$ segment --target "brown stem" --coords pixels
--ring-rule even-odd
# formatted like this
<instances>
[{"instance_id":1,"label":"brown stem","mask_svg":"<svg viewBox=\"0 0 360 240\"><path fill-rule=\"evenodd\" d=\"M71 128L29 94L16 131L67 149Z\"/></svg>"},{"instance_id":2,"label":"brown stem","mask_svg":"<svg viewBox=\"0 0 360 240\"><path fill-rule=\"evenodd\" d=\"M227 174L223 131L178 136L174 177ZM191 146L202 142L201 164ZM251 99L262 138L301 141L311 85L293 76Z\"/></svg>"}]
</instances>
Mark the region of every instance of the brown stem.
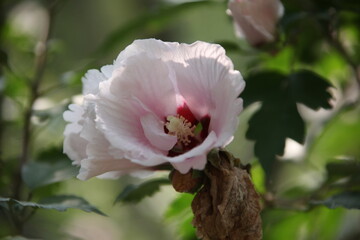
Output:
<instances>
[{"instance_id":1,"label":"brown stem","mask_svg":"<svg viewBox=\"0 0 360 240\"><path fill-rule=\"evenodd\" d=\"M43 78L47 60L48 44L52 27L55 7L55 5L53 5L48 8L49 20L46 32L43 37L38 43L36 49L35 56L35 73L33 78L31 82L30 91L30 95L28 105L25 110L24 115L24 120L22 142L21 155L19 159L19 163L17 171L14 178L14 188L13 197L20 200L21 196L22 183L21 170L24 165L29 160L30 154L30 143L32 130L31 121L33 106L40 94L39 91L39 87Z\"/></svg>"}]
</instances>

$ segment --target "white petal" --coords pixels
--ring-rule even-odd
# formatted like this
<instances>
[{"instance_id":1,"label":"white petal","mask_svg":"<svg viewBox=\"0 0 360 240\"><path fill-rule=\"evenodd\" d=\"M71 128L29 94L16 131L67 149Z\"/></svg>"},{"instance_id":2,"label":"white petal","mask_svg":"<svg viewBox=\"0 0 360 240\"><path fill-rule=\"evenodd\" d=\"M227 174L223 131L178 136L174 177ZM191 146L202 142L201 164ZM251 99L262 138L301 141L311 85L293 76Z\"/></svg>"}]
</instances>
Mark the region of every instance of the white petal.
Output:
<instances>
[{"instance_id":1,"label":"white petal","mask_svg":"<svg viewBox=\"0 0 360 240\"><path fill-rule=\"evenodd\" d=\"M177 169L180 173L185 174L191 169L202 170L205 168L207 161L207 156L208 155L204 154L202 155L187 159L185 161L177 163L172 163L172 164L176 170Z\"/></svg>"},{"instance_id":2,"label":"white petal","mask_svg":"<svg viewBox=\"0 0 360 240\"><path fill-rule=\"evenodd\" d=\"M145 159L144 165L148 166L163 163L162 158L145 158L145 154L154 153L164 155L163 151L164 147L156 148L145 135L141 121L141 117L149 113L153 113L159 119L165 119L166 116L176 114L176 96L174 88L170 79L172 75L169 71L168 66L158 59L151 59L144 55L139 56L134 56L126 60L126 65L114 71L113 76L111 79L100 84L100 91L99 98L96 102L97 122L98 126L104 133L111 144L116 148L123 149L126 154L125 158L138 159Z\"/></svg>"},{"instance_id":3,"label":"white petal","mask_svg":"<svg viewBox=\"0 0 360 240\"><path fill-rule=\"evenodd\" d=\"M125 60L131 57L136 55L145 54L152 58L160 58L166 60L173 59L174 53L179 45L179 43L171 42L164 42L160 40L154 39L145 39L143 40L135 40L132 44L125 48L125 50L120 53L115 62L114 66L118 67L122 65Z\"/></svg>"},{"instance_id":4,"label":"white petal","mask_svg":"<svg viewBox=\"0 0 360 240\"><path fill-rule=\"evenodd\" d=\"M238 97L239 93L243 90L245 84L241 77L239 73L232 75L232 77L237 75L238 79L234 78L226 79L225 83L219 82L211 91L213 96L214 108L210 109L211 122L209 128L217 133L218 139L216 146L219 147L223 147L230 142L229 141L233 136L238 124L238 120L237 116L242 110L242 99Z\"/></svg>"},{"instance_id":5,"label":"white petal","mask_svg":"<svg viewBox=\"0 0 360 240\"><path fill-rule=\"evenodd\" d=\"M112 65L106 65L102 67L101 66L101 71L105 77L107 79L111 78L113 70L114 70L114 66Z\"/></svg>"},{"instance_id":6,"label":"white petal","mask_svg":"<svg viewBox=\"0 0 360 240\"><path fill-rule=\"evenodd\" d=\"M69 111L65 111L63 114L63 117L65 121L70 122L76 122L80 121L84 112L82 106L75 104L70 104L68 108L69 108Z\"/></svg>"},{"instance_id":7,"label":"white petal","mask_svg":"<svg viewBox=\"0 0 360 240\"><path fill-rule=\"evenodd\" d=\"M82 78L83 88L83 94L86 95L90 94L95 95L99 92L99 86L100 82L104 81L110 78L111 78L114 69L114 65L106 65L101 68L101 71L94 69L88 70L84 77Z\"/></svg>"},{"instance_id":8,"label":"white petal","mask_svg":"<svg viewBox=\"0 0 360 240\"><path fill-rule=\"evenodd\" d=\"M146 115L141 117L140 119L143 129L145 135L151 144L157 148L164 151L168 151L173 148L177 141L177 137L176 136L172 136L164 132L164 122L158 119L152 114L148 114Z\"/></svg>"},{"instance_id":9,"label":"white petal","mask_svg":"<svg viewBox=\"0 0 360 240\"><path fill-rule=\"evenodd\" d=\"M175 74L164 62L159 59L150 58L145 54L139 54L139 55L128 58L125 66L115 71L110 83L111 84L110 93L119 98L117 99L133 98L137 99L160 118L165 117L168 115L173 114L176 109L176 100L175 96L176 94L173 83L173 78L175 78Z\"/></svg>"},{"instance_id":10,"label":"white petal","mask_svg":"<svg viewBox=\"0 0 360 240\"><path fill-rule=\"evenodd\" d=\"M72 133L65 136L63 146L63 152L68 155L70 159L74 161L73 163L76 165L80 165L82 159L86 158L87 157L86 152L86 147L88 142L84 139L79 136L81 135L74 133Z\"/></svg>"},{"instance_id":11,"label":"white petal","mask_svg":"<svg viewBox=\"0 0 360 240\"><path fill-rule=\"evenodd\" d=\"M97 70L93 69L91 70L89 70L82 79L83 87L83 93L84 95L91 94L97 94L99 90L99 83L105 80L106 80L106 76L101 72Z\"/></svg>"},{"instance_id":12,"label":"white petal","mask_svg":"<svg viewBox=\"0 0 360 240\"><path fill-rule=\"evenodd\" d=\"M233 69L233 65L230 59L225 54L225 50L220 45L210 44L202 42L197 42L191 45L181 45L179 52L185 59L184 64L174 64L174 68L176 69L177 85L180 93L185 99L190 109L198 119L208 114L210 109L214 107L214 100L211 94L212 90L216 85L220 81L227 85L226 80L229 71Z\"/></svg>"}]
</instances>

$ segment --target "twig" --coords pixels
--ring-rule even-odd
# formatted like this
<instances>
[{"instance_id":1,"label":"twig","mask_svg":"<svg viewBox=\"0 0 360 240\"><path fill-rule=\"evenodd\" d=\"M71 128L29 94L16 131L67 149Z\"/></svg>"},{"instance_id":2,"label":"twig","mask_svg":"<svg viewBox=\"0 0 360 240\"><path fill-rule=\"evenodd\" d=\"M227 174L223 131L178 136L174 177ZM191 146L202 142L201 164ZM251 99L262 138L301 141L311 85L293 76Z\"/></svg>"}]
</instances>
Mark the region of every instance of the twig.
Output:
<instances>
[{"instance_id":1,"label":"twig","mask_svg":"<svg viewBox=\"0 0 360 240\"><path fill-rule=\"evenodd\" d=\"M14 186L13 199L20 199L20 197L22 186L21 170L25 163L29 160L30 152L31 126L31 121L33 106L35 102L39 96L39 87L43 78L47 60L48 44L52 28L55 9L55 5L53 5L48 8L49 16L49 20L47 28L43 38L38 43L36 51L35 64L35 73L32 82L30 86L30 96L28 105L24 113L24 120L23 131L22 144L21 155L19 159L18 169L14 177Z\"/></svg>"}]
</instances>

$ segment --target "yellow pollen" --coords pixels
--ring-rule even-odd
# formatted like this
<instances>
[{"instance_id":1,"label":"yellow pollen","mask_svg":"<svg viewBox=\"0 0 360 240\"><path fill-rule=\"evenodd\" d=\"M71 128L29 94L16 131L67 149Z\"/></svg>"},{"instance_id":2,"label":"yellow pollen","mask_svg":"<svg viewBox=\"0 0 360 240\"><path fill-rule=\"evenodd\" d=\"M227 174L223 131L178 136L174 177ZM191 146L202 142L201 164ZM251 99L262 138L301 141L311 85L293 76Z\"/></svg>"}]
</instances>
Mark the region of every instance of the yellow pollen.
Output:
<instances>
[{"instance_id":1,"label":"yellow pollen","mask_svg":"<svg viewBox=\"0 0 360 240\"><path fill-rule=\"evenodd\" d=\"M194 137L194 133L193 132L195 128L195 126L191 126L192 124L186 119L182 116L178 115L176 116L168 116L167 119L168 122L165 125L169 132L168 134L172 135L177 136L178 142L182 143L186 146L187 145L191 142L189 138L190 137Z\"/></svg>"}]
</instances>

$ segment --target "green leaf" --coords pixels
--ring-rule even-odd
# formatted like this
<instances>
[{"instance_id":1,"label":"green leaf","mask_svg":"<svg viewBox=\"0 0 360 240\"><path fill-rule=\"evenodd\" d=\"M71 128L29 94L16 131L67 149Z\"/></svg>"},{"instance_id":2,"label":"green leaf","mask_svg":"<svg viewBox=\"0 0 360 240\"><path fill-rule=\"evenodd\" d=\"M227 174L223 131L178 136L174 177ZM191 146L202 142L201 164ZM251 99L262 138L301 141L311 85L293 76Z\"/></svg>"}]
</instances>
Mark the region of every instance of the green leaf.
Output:
<instances>
[{"instance_id":1,"label":"green leaf","mask_svg":"<svg viewBox=\"0 0 360 240\"><path fill-rule=\"evenodd\" d=\"M332 98L332 96L328 89L332 86L327 80L313 72L307 70L303 70L289 76L291 92L293 98L296 102L305 104L308 107L312 109L317 110L320 108L328 109L332 108L329 102Z\"/></svg>"},{"instance_id":2,"label":"green leaf","mask_svg":"<svg viewBox=\"0 0 360 240\"><path fill-rule=\"evenodd\" d=\"M326 165L326 168L329 180L336 180L347 177L356 176L359 174L360 170L360 161L354 160L345 160L339 161L340 160L332 162L331 162Z\"/></svg>"},{"instance_id":3,"label":"green leaf","mask_svg":"<svg viewBox=\"0 0 360 240\"><path fill-rule=\"evenodd\" d=\"M261 108L253 115L249 121L249 127L245 137L251 140L255 140L255 153L266 173L270 174L277 156L283 156L286 138L290 138L302 144L305 137L305 124L297 109L297 103L302 103L314 109L318 109L319 107L330 108L329 100L331 99L331 95L327 90L331 85L327 83L325 79L309 71L303 70L290 75L286 75L276 72L267 71L254 74L249 76L246 81L247 85L241 97L243 97L245 106L258 101L262 102Z\"/></svg>"},{"instance_id":4,"label":"green leaf","mask_svg":"<svg viewBox=\"0 0 360 240\"><path fill-rule=\"evenodd\" d=\"M104 216L106 215L95 207L89 204L86 200L82 198L77 196L67 195L57 195L59 196L54 196L43 199L38 203L33 202L21 201L9 198L4 198L0 197L0 203L1 203L0 207L4 207L4 203L6 209L13 207L18 209L22 209L24 207L39 208L46 209L50 209L60 211L65 211L70 208L79 209L88 212L93 212Z\"/></svg>"},{"instance_id":5,"label":"green leaf","mask_svg":"<svg viewBox=\"0 0 360 240\"><path fill-rule=\"evenodd\" d=\"M344 210L342 209L331 210L326 208L316 208L311 211L301 212L303 211L287 211L276 209L268 209L262 212L263 230L264 228L263 236L267 236L263 239L289 240L287 239L337 239L333 237L338 235L339 226L343 221Z\"/></svg>"},{"instance_id":6,"label":"green leaf","mask_svg":"<svg viewBox=\"0 0 360 240\"><path fill-rule=\"evenodd\" d=\"M177 218L180 216L178 215L186 214L190 210L191 204L193 200L195 195L191 194L183 193L185 194L180 194L176 199L172 201L165 213L165 217L168 219L173 218Z\"/></svg>"},{"instance_id":7,"label":"green leaf","mask_svg":"<svg viewBox=\"0 0 360 240\"><path fill-rule=\"evenodd\" d=\"M26 164L22 169L22 176L23 180L29 188L33 190L33 189L68 179L73 178L78 172L78 168L72 165L70 160L61 160L58 162L53 163L39 162L31 162Z\"/></svg>"},{"instance_id":8,"label":"green leaf","mask_svg":"<svg viewBox=\"0 0 360 240\"><path fill-rule=\"evenodd\" d=\"M184 240L191 239L197 239L195 233L195 229L191 223L194 217L191 208L191 204L195 196L196 195L190 194L180 194L176 199L172 201L165 213L165 218L170 221L171 221L177 226L177 230L179 234Z\"/></svg>"},{"instance_id":9,"label":"green leaf","mask_svg":"<svg viewBox=\"0 0 360 240\"><path fill-rule=\"evenodd\" d=\"M327 163L331 161L337 156L347 156L351 158L360 160L360 150L359 146L360 138L360 108L355 104L354 106L349 106L344 108L333 117L326 125L321 134L317 139L316 142L310 150L307 161L311 162L311 164L319 168L324 168ZM360 177L360 174L356 175Z\"/></svg>"},{"instance_id":10,"label":"green leaf","mask_svg":"<svg viewBox=\"0 0 360 240\"><path fill-rule=\"evenodd\" d=\"M339 207L342 207L348 209L360 209L360 192L342 192L344 193L337 194L325 200L321 201L313 201L312 204L317 205L324 205L329 208L332 209Z\"/></svg>"},{"instance_id":11,"label":"green leaf","mask_svg":"<svg viewBox=\"0 0 360 240\"><path fill-rule=\"evenodd\" d=\"M4 86L4 91L3 89L4 95L5 95L11 98L15 99L19 97L20 96L25 98L28 96L29 80L25 77L19 76L9 71L5 71L4 78L2 79Z\"/></svg>"},{"instance_id":12,"label":"green leaf","mask_svg":"<svg viewBox=\"0 0 360 240\"><path fill-rule=\"evenodd\" d=\"M263 71L249 76L245 78L246 82L246 87L241 95L244 101L244 108L251 104L258 101L270 101L274 98L280 93L285 91L284 87L286 86L285 81L286 83L286 75L282 74L278 72L270 71Z\"/></svg>"},{"instance_id":13,"label":"green leaf","mask_svg":"<svg viewBox=\"0 0 360 240\"><path fill-rule=\"evenodd\" d=\"M320 18L324 18L324 14L318 13L309 13L305 11L300 11L298 10L292 13L288 11L279 23L284 34L284 36L289 46L292 46L295 52L294 58L292 61L296 60L304 63L308 65L313 64L322 56L320 47L325 36L321 24L319 24Z\"/></svg>"},{"instance_id":14,"label":"green leaf","mask_svg":"<svg viewBox=\"0 0 360 240\"><path fill-rule=\"evenodd\" d=\"M297 110L295 103L290 103L285 97L284 100L280 102L269 102L263 103L262 107L253 115L249 122L249 127L246 136L248 139L255 140L255 147L254 151L264 169L267 174L271 173L276 156L280 156L284 154L284 150L286 138L291 138L303 144L305 132L305 125Z\"/></svg>"},{"instance_id":15,"label":"green leaf","mask_svg":"<svg viewBox=\"0 0 360 240\"><path fill-rule=\"evenodd\" d=\"M2 69L3 68L9 68L8 55L4 50L0 48L0 73Z\"/></svg>"},{"instance_id":16,"label":"green leaf","mask_svg":"<svg viewBox=\"0 0 360 240\"><path fill-rule=\"evenodd\" d=\"M160 187L160 186L170 184L170 180L165 178L160 178L158 179L153 179L145 182L138 185L130 185L126 186L124 190L118 195L115 201L115 202L132 203L136 203L148 196L152 196L155 193L159 191Z\"/></svg>"},{"instance_id":17,"label":"green leaf","mask_svg":"<svg viewBox=\"0 0 360 240\"><path fill-rule=\"evenodd\" d=\"M37 156L36 154L35 160L37 161L51 163L55 163L61 161L71 162L71 160L63 153L63 149L61 145L61 147L55 146L51 147L48 148L43 151L41 151ZM67 110L67 105L66 107L63 111Z\"/></svg>"}]
</instances>

